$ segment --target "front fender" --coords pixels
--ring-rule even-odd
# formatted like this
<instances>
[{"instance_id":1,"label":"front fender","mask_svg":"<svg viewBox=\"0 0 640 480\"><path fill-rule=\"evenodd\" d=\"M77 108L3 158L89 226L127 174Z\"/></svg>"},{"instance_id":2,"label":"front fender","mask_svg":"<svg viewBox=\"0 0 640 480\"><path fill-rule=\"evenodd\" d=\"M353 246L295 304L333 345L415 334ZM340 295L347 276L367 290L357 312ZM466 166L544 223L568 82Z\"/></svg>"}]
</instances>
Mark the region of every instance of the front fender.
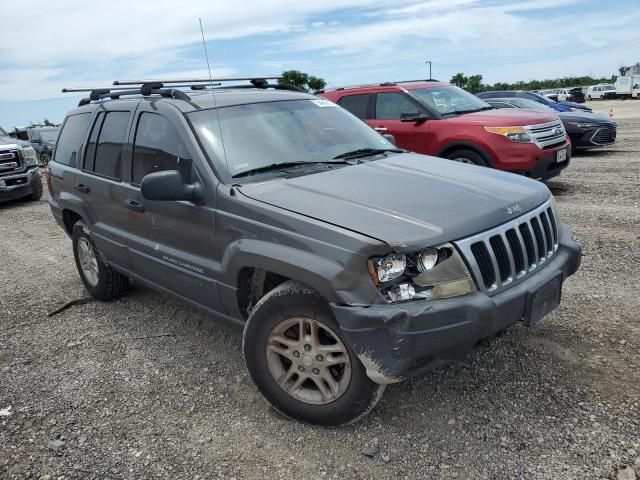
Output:
<instances>
[{"instance_id":1,"label":"front fender","mask_svg":"<svg viewBox=\"0 0 640 480\"><path fill-rule=\"evenodd\" d=\"M225 253L222 266L228 285L236 285L241 268L248 267L263 269L303 283L315 289L326 299L331 302L342 304L361 303L362 299L361 295L355 295L358 291L362 292L364 286L359 284L370 280L367 275L363 278L361 269L352 269L335 260L321 256L313 252L255 239L240 239L230 244Z\"/></svg>"}]
</instances>

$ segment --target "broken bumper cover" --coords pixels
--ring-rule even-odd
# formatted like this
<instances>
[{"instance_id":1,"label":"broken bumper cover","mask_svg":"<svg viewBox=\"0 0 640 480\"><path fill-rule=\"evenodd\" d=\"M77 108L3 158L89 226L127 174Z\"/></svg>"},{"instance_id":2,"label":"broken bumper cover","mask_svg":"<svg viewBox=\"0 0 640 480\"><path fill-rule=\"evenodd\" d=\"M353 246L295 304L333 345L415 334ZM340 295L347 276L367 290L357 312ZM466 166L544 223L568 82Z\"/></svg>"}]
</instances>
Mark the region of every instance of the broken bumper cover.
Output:
<instances>
[{"instance_id":1,"label":"broken bumper cover","mask_svg":"<svg viewBox=\"0 0 640 480\"><path fill-rule=\"evenodd\" d=\"M528 298L541 287L561 273L563 280L577 271L581 260L581 246L571 239L571 230L565 225L561 225L558 251L550 261L534 275L513 287L493 296L477 292L453 298L433 301L414 301L400 304L378 305L359 307L331 305L345 338L349 342L367 370L367 375L378 384L394 383L426 371L463 356L483 340L494 336L524 318Z\"/></svg>"}]
</instances>

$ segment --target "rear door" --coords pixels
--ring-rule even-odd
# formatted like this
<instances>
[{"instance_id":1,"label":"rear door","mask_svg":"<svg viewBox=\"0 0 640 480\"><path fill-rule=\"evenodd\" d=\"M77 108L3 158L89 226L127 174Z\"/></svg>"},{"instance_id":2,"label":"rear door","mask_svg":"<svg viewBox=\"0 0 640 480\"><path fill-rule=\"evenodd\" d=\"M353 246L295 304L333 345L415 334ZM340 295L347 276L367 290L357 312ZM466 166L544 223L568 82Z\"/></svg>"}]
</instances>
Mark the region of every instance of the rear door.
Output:
<instances>
[{"instance_id":1,"label":"rear door","mask_svg":"<svg viewBox=\"0 0 640 480\"><path fill-rule=\"evenodd\" d=\"M92 235L99 248L109 261L124 268L128 268L131 264L126 245L127 241L127 211L124 207L126 196L126 187L123 182L125 171L125 160L130 151L127 142L131 121L137 102L127 102L114 105L104 104L94 117L83 155L82 168L75 176L75 193L84 200L84 204Z\"/></svg>"},{"instance_id":2,"label":"rear door","mask_svg":"<svg viewBox=\"0 0 640 480\"><path fill-rule=\"evenodd\" d=\"M429 126L430 121L411 122L401 121L401 114L428 114L415 100L401 92L391 91L375 93L375 98L373 114L367 123L380 132L394 135L397 146L414 152L426 154L433 154L433 147L428 140Z\"/></svg>"},{"instance_id":3,"label":"rear door","mask_svg":"<svg viewBox=\"0 0 640 480\"><path fill-rule=\"evenodd\" d=\"M127 168L127 180L122 198L126 211L127 231L130 235L128 243L134 272L159 286L216 311L224 311L219 298L217 280L221 259L215 257L215 215L215 194L217 182L195 148L196 143L183 117L175 108L165 104L151 104L143 103L136 114L131 134L132 148L131 160ZM139 188L143 178L150 173L178 169L178 161L191 163L191 182L199 182L204 186L205 204L197 204L187 201L153 201L144 199Z\"/></svg>"}]
</instances>

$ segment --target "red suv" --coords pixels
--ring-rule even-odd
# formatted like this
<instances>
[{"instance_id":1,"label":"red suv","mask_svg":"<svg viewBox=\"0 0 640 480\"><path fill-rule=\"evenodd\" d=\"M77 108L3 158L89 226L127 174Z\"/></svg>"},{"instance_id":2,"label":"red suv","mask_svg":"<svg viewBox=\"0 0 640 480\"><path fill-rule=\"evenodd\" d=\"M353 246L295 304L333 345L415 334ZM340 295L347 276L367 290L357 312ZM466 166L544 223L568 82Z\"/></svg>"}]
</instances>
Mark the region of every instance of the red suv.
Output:
<instances>
[{"instance_id":1,"label":"red suv","mask_svg":"<svg viewBox=\"0 0 640 480\"><path fill-rule=\"evenodd\" d=\"M455 86L435 81L412 81L342 88L316 92L320 95L342 106L381 133L393 135L398 146L411 151L504 170L543 180L556 176L569 164L571 145L562 123L555 114L530 110L496 109L477 97Z\"/></svg>"}]
</instances>

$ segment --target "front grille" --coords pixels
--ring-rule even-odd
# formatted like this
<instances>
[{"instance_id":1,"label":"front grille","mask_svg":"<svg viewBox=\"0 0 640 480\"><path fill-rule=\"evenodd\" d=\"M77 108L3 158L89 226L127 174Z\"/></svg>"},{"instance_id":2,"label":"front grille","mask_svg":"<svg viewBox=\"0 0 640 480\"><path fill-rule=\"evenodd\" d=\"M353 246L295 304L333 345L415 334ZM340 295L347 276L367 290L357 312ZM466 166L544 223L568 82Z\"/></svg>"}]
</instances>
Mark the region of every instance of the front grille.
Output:
<instances>
[{"instance_id":1,"label":"front grille","mask_svg":"<svg viewBox=\"0 0 640 480\"><path fill-rule=\"evenodd\" d=\"M527 133L532 139L535 144L540 148L544 148L557 145L565 142L566 138L566 132L562 123L560 120L540 124L525 126L524 128Z\"/></svg>"},{"instance_id":2,"label":"front grille","mask_svg":"<svg viewBox=\"0 0 640 480\"><path fill-rule=\"evenodd\" d=\"M531 275L554 255L558 247L558 227L551 203L547 201L541 206L511 221L490 230L456 242L467 261L481 291L494 294L512 286Z\"/></svg>"},{"instance_id":3,"label":"front grille","mask_svg":"<svg viewBox=\"0 0 640 480\"><path fill-rule=\"evenodd\" d=\"M21 156L19 150L15 150L0 150L0 175L4 175L16 173L22 169Z\"/></svg>"},{"instance_id":4,"label":"front grille","mask_svg":"<svg viewBox=\"0 0 640 480\"><path fill-rule=\"evenodd\" d=\"M616 138L616 126L606 126L608 127L601 128L596 131L591 138L591 142L597 145L605 145L610 144L615 142Z\"/></svg>"}]
</instances>

